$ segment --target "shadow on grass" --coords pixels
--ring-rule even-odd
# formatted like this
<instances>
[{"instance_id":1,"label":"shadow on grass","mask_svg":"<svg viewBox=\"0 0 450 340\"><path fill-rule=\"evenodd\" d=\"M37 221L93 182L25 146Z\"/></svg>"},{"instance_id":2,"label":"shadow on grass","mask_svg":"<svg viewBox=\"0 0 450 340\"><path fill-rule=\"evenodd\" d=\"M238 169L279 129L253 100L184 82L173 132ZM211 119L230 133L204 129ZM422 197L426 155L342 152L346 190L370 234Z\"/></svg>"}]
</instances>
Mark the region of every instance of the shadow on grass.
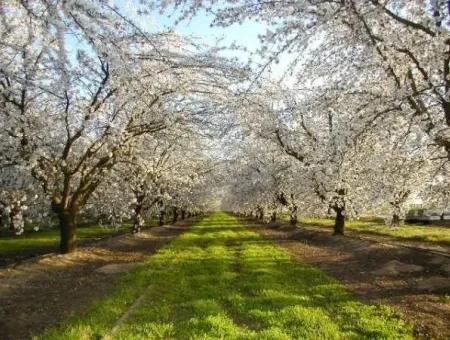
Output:
<instances>
[{"instance_id":1,"label":"shadow on grass","mask_svg":"<svg viewBox=\"0 0 450 340\"><path fill-rule=\"evenodd\" d=\"M390 246L385 246L377 242L341 236L333 236L329 233L299 228L286 232L259 225L248 227L252 230L259 231L267 230L271 232L263 232L265 239L284 245L298 255L303 256L311 263L318 266L335 277L343 280L354 287L360 287L359 296L363 297L366 301L407 296L417 296L430 294L420 288L416 283L428 277L447 275L442 268L442 262L436 260L436 255L409 248ZM394 260L406 264L414 264L422 267L424 269L414 272L402 272L381 274L378 270L382 269L387 263ZM433 294L445 296L450 293L449 288L434 288ZM384 282L380 288L373 284L378 281ZM319 249L318 253L315 249Z\"/></svg>"}]
</instances>

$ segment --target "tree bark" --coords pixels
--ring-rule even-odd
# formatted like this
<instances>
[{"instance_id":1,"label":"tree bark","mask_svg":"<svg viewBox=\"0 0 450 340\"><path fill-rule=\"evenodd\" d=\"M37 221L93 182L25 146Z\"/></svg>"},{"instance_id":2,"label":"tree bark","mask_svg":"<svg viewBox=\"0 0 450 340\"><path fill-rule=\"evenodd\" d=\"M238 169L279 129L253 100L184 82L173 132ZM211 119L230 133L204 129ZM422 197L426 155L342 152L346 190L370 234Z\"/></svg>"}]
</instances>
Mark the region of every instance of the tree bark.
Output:
<instances>
[{"instance_id":1,"label":"tree bark","mask_svg":"<svg viewBox=\"0 0 450 340\"><path fill-rule=\"evenodd\" d=\"M139 233L141 230L144 224L144 220L142 216L142 204L141 202L137 202L134 211L134 218L132 230L133 233Z\"/></svg>"},{"instance_id":2,"label":"tree bark","mask_svg":"<svg viewBox=\"0 0 450 340\"><path fill-rule=\"evenodd\" d=\"M172 210L173 214L172 223L176 223L178 220L178 211L177 207L173 207L173 212Z\"/></svg>"},{"instance_id":3,"label":"tree bark","mask_svg":"<svg viewBox=\"0 0 450 340\"><path fill-rule=\"evenodd\" d=\"M75 221L76 213L66 210L64 210L60 212L59 211L58 215L60 226L60 252L64 254L72 252L76 249L76 226Z\"/></svg>"},{"instance_id":4,"label":"tree bark","mask_svg":"<svg viewBox=\"0 0 450 340\"><path fill-rule=\"evenodd\" d=\"M186 217L186 212L183 208L181 211L181 220L184 220Z\"/></svg>"},{"instance_id":5,"label":"tree bark","mask_svg":"<svg viewBox=\"0 0 450 340\"><path fill-rule=\"evenodd\" d=\"M392 216L391 226L396 227L400 226L401 222L400 216L396 213L395 212Z\"/></svg>"},{"instance_id":6,"label":"tree bark","mask_svg":"<svg viewBox=\"0 0 450 340\"><path fill-rule=\"evenodd\" d=\"M10 221L10 227L14 232L16 236L22 235L24 231L24 223L22 207L19 202L19 204L13 204L9 215Z\"/></svg>"},{"instance_id":7,"label":"tree bark","mask_svg":"<svg viewBox=\"0 0 450 340\"><path fill-rule=\"evenodd\" d=\"M141 232L143 225L144 227L145 221L142 215L143 215L144 207L144 201L146 197L145 193L139 193L138 190L135 194L136 202L134 208L134 214L132 231L133 233L137 233Z\"/></svg>"},{"instance_id":8,"label":"tree bark","mask_svg":"<svg viewBox=\"0 0 450 340\"><path fill-rule=\"evenodd\" d=\"M345 222L344 209L342 208L334 207L333 209L336 213L335 219L334 230L334 235L343 235L344 233Z\"/></svg>"},{"instance_id":9,"label":"tree bark","mask_svg":"<svg viewBox=\"0 0 450 340\"><path fill-rule=\"evenodd\" d=\"M296 204L292 205L290 213L290 224L294 226L296 226L298 222L298 209L296 205L294 205Z\"/></svg>"},{"instance_id":10,"label":"tree bark","mask_svg":"<svg viewBox=\"0 0 450 340\"><path fill-rule=\"evenodd\" d=\"M159 226L163 226L165 222L165 210L163 209L161 209L159 213Z\"/></svg>"},{"instance_id":11,"label":"tree bark","mask_svg":"<svg viewBox=\"0 0 450 340\"><path fill-rule=\"evenodd\" d=\"M262 220L264 220L264 208L260 206L258 206L257 209L257 219Z\"/></svg>"},{"instance_id":12,"label":"tree bark","mask_svg":"<svg viewBox=\"0 0 450 340\"><path fill-rule=\"evenodd\" d=\"M270 222L271 223L276 223L277 218L277 214L276 211L273 211L271 215Z\"/></svg>"},{"instance_id":13,"label":"tree bark","mask_svg":"<svg viewBox=\"0 0 450 340\"><path fill-rule=\"evenodd\" d=\"M0 227L4 227L6 225L5 222L6 222L5 213L3 209L1 207L0 210Z\"/></svg>"},{"instance_id":14,"label":"tree bark","mask_svg":"<svg viewBox=\"0 0 450 340\"><path fill-rule=\"evenodd\" d=\"M401 225L403 223L402 216L403 209L402 208L403 203L406 201L410 194L410 190L405 190L407 191L402 191L397 194L395 199L391 202L390 203L392 207L392 217L390 225L393 227L397 227Z\"/></svg>"}]
</instances>

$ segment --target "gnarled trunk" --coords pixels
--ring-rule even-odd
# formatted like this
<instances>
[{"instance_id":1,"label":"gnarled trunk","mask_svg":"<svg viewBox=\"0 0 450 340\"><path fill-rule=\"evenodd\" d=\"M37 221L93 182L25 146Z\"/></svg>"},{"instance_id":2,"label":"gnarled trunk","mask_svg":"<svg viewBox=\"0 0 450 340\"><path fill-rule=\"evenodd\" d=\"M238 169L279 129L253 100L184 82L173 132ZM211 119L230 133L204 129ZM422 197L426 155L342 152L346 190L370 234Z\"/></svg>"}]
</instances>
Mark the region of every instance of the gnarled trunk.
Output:
<instances>
[{"instance_id":1,"label":"gnarled trunk","mask_svg":"<svg viewBox=\"0 0 450 340\"><path fill-rule=\"evenodd\" d=\"M391 222L391 226L396 227L400 226L401 222L401 218L400 218L399 214L395 213L393 213Z\"/></svg>"},{"instance_id":2,"label":"gnarled trunk","mask_svg":"<svg viewBox=\"0 0 450 340\"><path fill-rule=\"evenodd\" d=\"M20 203L16 203L18 204L13 204L13 205L9 214L10 224L10 228L14 231L15 235L22 235L24 231L24 226L23 211L22 207Z\"/></svg>"},{"instance_id":3,"label":"gnarled trunk","mask_svg":"<svg viewBox=\"0 0 450 340\"><path fill-rule=\"evenodd\" d=\"M339 207L333 207L333 211L334 210L336 214L335 218L334 231L334 235L342 235L344 234L345 220L344 209Z\"/></svg>"},{"instance_id":4,"label":"gnarled trunk","mask_svg":"<svg viewBox=\"0 0 450 340\"><path fill-rule=\"evenodd\" d=\"M144 225L145 221L143 216L144 206L145 194L136 194L136 202L134 208L134 212L133 223L132 232L135 233L139 233Z\"/></svg>"},{"instance_id":5,"label":"gnarled trunk","mask_svg":"<svg viewBox=\"0 0 450 340\"><path fill-rule=\"evenodd\" d=\"M133 224L132 231L134 233L139 233L141 230L144 224L144 219L142 215L142 206L140 203L138 206L138 203L135 207L134 212Z\"/></svg>"},{"instance_id":6,"label":"gnarled trunk","mask_svg":"<svg viewBox=\"0 0 450 340\"><path fill-rule=\"evenodd\" d=\"M290 210L290 224L294 226L297 225L298 219L298 207L294 204L293 204Z\"/></svg>"},{"instance_id":7,"label":"gnarled trunk","mask_svg":"<svg viewBox=\"0 0 450 340\"><path fill-rule=\"evenodd\" d=\"M163 209L161 209L159 213L159 226L163 226L165 222L165 210Z\"/></svg>"},{"instance_id":8,"label":"gnarled trunk","mask_svg":"<svg viewBox=\"0 0 450 340\"><path fill-rule=\"evenodd\" d=\"M178 211L177 207L173 207L172 215L173 213L172 219L172 223L176 223L178 220Z\"/></svg>"},{"instance_id":9,"label":"gnarled trunk","mask_svg":"<svg viewBox=\"0 0 450 340\"><path fill-rule=\"evenodd\" d=\"M404 204L407 200L411 193L411 191L409 190L402 190L395 193L394 198L391 202L389 202L392 208L392 217L390 225L394 227L396 227L401 226L399 225L403 223L403 206Z\"/></svg>"},{"instance_id":10,"label":"gnarled trunk","mask_svg":"<svg viewBox=\"0 0 450 340\"><path fill-rule=\"evenodd\" d=\"M140 233L145 223L144 218L143 218L141 213L137 213L139 214L135 214L133 223L132 232L133 233Z\"/></svg>"},{"instance_id":11,"label":"gnarled trunk","mask_svg":"<svg viewBox=\"0 0 450 340\"><path fill-rule=\"evenodd\" d=\"M56 214L58 218L59 222L60 234L60 252L64 254L72 252L76 249L76 217L79 210L79 205L75 203L71 205L63 205L63 202L57 197L52 198L52 209Z\"/></svg>"},{"instance_id":12,"label":"gnarled trunk","mask_svg":"<svg viewBox=\"0 0 450 340\"><path fill-rule=\"evenodd\" d=\"M389 224L393 227L398 227L403 222L402 217L402 208L403 198L405 198L406 200L407 195L401 196L401 200L396 200L398 201L391 202L392 210L392 218Z\"/></svg>"},{"instance_id":13,"label":"gnarled trunk","mask_svg":"<svg viewBox=\"0 0 450 340\"><path fill-rule=\"evenodd\" d=\"M0 227L2 227L6 225L6 221L4 220L6 220L5 215L6 217L5 213L4 208L3 210L0 206Z\"/></svg>"},{"instance_id":14,"label":"gnarled trunk","mask_svg":"<svg viewBox=\"0 0 450 340\"><path fill-rule=\"evenodd\" d=\"M264 220L264 208L260 206L258 206L257 209L257 219L262 220Z\"/></svg>"},{"instance_id":15,"label":"gnarled trunk","mask_svg":"<svg viewBox=\"0 0 450 340\"><path fill-rule=\"evenodd\" d=\"M75 221L76 217L76 212L68 210L62 210L57 214L59 219L60 233L60 252L64 254L72 252L76 249L76 225Z\"/></svg>"},{"instance_id":16,"label":"gnarled trunk","mask_svg":"<svg viewBox=\"0 0 450 340\"><path fill-rule=\"evenodd\" d=\"M273 211L270 218L270 223L275 223L277 219L277 212L275 211Z\"/></svg>"}]
</instances>

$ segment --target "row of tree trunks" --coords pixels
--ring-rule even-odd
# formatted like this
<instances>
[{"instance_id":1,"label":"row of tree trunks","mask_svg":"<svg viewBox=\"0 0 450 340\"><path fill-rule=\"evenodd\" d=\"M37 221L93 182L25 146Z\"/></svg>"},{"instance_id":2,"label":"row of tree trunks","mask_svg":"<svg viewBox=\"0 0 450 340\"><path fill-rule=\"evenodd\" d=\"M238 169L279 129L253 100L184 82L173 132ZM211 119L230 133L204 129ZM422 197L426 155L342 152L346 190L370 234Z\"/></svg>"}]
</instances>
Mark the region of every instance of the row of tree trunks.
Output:
<instances>
[{"instance_id":1,"label":"row of tree trunks","mask_svg":"<svg viewBox=\"0 0 450 340\"><path fill-rule=\"evenodd\" d=\"M335 206L331 208L335 212L334 235L344 235L345 219L345 209L340 207ZM290 210L289 215L289 221L291 225L295 226L298 222L298 207L294 204L292 204L289 209ZM255 217L260 220L264 219L264 210L260 207L258 207L255 213ZM277 215L276 211L273 211L270 218L270 223L275 223L277 219Z\"/></svg>"},{"instance_id":2,"label":"row of tree trunks","mask_svg":"<svg viewBox=\"0 0 450 340\"><path fill-rule=\"evenodd\" d=\"M191 215L189 212L184 209L181 209L177 207L172 207L172 218L171 222L174 223L178 222L179 219L183 220L190 217ZM166 218L167 213L165 209L161 209L159 213L159 225L161 226L165 224Z\"/></svg>"},{"instance_id":3,"label":"row of tree trunks","mask_svg":"<svg viewBox=\"0 0 450 340\"><path fill-rule=\"evenodd\" d=\"M57 214L59 220L60 232L60 253L70 253L76 249L76 220L77 212L64 209L62 210L57 207L53 209ZM139 199L134 208L134 218L132 230L133 233L139 233L143 228L145 221L143 217L143 204ZM166 211L164 209L159 212L159 225L161 226L165 224ZM178 208L173 208L173 222L175 223L178 219ZM181 212L181 219L183 220L189 216L189 213L182 209Z\"/></svg>"},{"instance_id":4,"label":"row of tree trunks","mask_svg":"<svg viewBox=\"0 0 450 340\"><path fill-rule=\"evenodd\" d=\"M344 235L346 217L345 216L345 207L333 206L332 205L331 209L335 214L333 230L335 235ZM289 221L291 225L297 225L298 221L298 208L294 203L289 208ZM264 209L259 206L254 212L250 213L245 213L241 215L248 217L253 217L260 220L264 220ZM399 226L403 221L399 214L394 213L392 216L391 226ZM270 216L270 223L275 223L277 219L277 213L274 209Z\"/></svg>"}]
</instances>

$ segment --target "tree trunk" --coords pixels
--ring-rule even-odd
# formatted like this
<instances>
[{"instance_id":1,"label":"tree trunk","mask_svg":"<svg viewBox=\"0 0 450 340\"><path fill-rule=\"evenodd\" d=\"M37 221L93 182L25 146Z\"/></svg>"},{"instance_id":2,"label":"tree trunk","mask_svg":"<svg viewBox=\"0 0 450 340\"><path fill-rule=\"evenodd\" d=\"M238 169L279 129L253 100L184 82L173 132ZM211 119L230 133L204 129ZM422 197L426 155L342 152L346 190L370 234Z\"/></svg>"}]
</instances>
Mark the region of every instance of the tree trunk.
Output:
<instances>
[{"instance_id":1,"label":"tree trunk","mask_svg":"<svg viewBox=\"0 0 450 340\"><path fill-rule=\"evenodd\" d=\"M14 204L11 209L9 216L10 220L10 227L14 232L16 236L22 235L24 231L24 224L23 213L22 208L20 204Z\"/></svg>"},{"instance_id":2,"label":"tree trunk","mask_svg":"<svg viewBox=\"0 0 450 340\"><path fill-rule=\"evenodd\" d=\"M181 218L183 221L186 217L186 212L183 208L181 211Z\"/></svg>"},{"instance_id":3,"label":"tree trunk","mask_svg":"<svg viewBox=\"0 0 450 340\"><path fill-rule=\"evenodd\" d=\"M173 207L173 215L172 222L173 224L177 222L178 220L178 211L177 207Z\"/></svg>"},{"instance_id":4,"label":"tree trunk","mask_svg":"<svg viewBox=\"0 0 450 340\"><path fill-rule=\"evenodd\" d=\"M403 202L401 201L393 201L395 202L391 202L392 208L392 219L390 225L393 227L399 227L402 222L402 217L401 219L402 213L402 206L401 206Z\"/></svg>"},{"instance_id":5,"label":"tree trunk","mask_svg":"<svg viewBox=\"0 0 450 340\"><path fill-rule=\"evenodd\" d=\"M395 213L392 216L391 226L396 227L400 226L401 222L401 220L399 214Z\"/></svg>"},{"instance_id":6,"label":"tree trunk","mask_svg":"<svg viewBox=\"0 0 450 340\"><path fill-rule=\"evenodd\" d=\"M276 223L277 218L277 214L276 211L273 211L271 215L270 222L271 223Z\"/></svg>"},{"instance_id":7,"label":"tree trunk","mask_svg":"<svg viewBox=\"0 0 450 340\"><path fill-rule=\"evenodd\" d=\"M5 213L3 209L1 207L0 210L0 227L2 227L6 226L5 221L6 223Z\"/></svg>"},{"instance_id":8,"label":"tree trunk","mask_svg":"<svg viewBox=\"0 0 450 340\"><path fill-rule=\"evenodd\" d=\"M141 232L141 230L144 224L144 219L142 216L142 204L139 202L138 202L135 207L134 212L134 220L132 229L132 233L137 233Z\"/></svg>"},{"instance_id":9,"label":"tree trunk","mask_svg":"<svg viewBox=\"0 0 450 340\"><path fill-rule=\"evenodd\" d=\"M159 213L159 226L163 226L165 222L165 210L163 209L161 209Z\"/></svg>"},{"instance_id":10,"label":"tree trunk","mask_svg":"<svg viewBox=\"0 0 450 340\"><path fill-rule=\"evenodd\" d=\"M290 224L294 226L296 226L298 221L298 209L296 205L294 204L291 209L290 214Z\"/></svg>"},{"instance_id":11,"label":"tree trunk","mask_svg":"<svg viewBox=\"0 0 450 340\"><path fill-rule=\"evenodd\" d=\"M144 226L145 222L143 215L144 207L144 201L146 197L145 193L137 191L135 193L134 192L136 201L134 207L134 213L133 222L132 233L137 233L141 232L142 227Z\"/></svg>"},{"instance_id":12,"label":"tree trunk","mask_svg":"<svg viewBox=\"0 0 450 340\"><path fill-rule=\"evenodd\" d=\"M344 214L344 210L345 209L336 207L332 209L336 212L334 228L334 235L342 235L344 234L345 218Z\"/></svg>"},{"instance_id":13,"label":"tree trunk","mask_svg":"<svg viewBox=\"0 0 450 340\"><path fill-rule=\"evenodd\" d=\"M59 221L60 225L60 252L64 254L72 252L76 249L76 230L75 217L77 213L65 210L58 214Z\"/></svg>"},{"instance_id":14,"label":"tree trunk","mask_svg":"<svg viewBox=\"0 0 450 340\"><path fill-rule=\"evenodd\" d=\"M260 220L264 220L264 208L260 206L257 209L257 218Z\"/></svg>"}]
</instances>

